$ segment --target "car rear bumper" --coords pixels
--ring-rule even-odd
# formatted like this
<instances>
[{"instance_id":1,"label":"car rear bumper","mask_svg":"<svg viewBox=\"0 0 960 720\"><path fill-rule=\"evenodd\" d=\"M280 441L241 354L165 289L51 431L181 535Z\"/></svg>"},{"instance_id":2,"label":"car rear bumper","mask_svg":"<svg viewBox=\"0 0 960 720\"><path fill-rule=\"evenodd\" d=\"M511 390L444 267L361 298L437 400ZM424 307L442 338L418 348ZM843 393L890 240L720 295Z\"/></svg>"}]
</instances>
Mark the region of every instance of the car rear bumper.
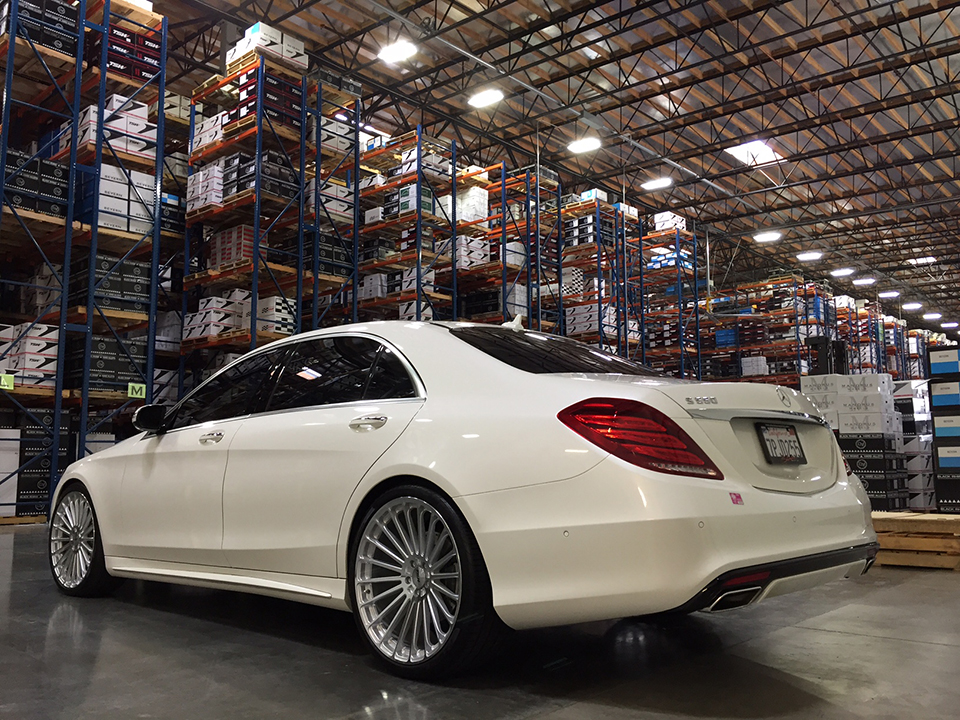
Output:
<instances>
[{"instance_id":1,"label":"car rear bumper","mask_svg":"<svg viewBox=\"0 0 960 720\"><path fill-rule=\"evenodd\" d=\"M728 571L716 578L694 597L673 611L686 613L702 610L719 611L737 608L772 597L814 587L831 581L865 574L874 563L879 547L878 543L873 542L857 546Z\"/></svg>"},{"instance_id":2,"label":"car rear bumper","mask_svg":"<svg viewBox=\"0 0 960 720\"><path fill-rule=\"evenodd\" d=\"M609 457L587 472L568 480L455 498L476 535L491 579L495 608L505 623L517 629L577 623L686 609L702 609L714 605L716 584L754 567L769 571L747 602L858 574L867 567L876 541L869 515L869 502L858 481L844 478L822 492L806 495L761 491L733 478L717 481L649 473Z\"/></svg>"}]
</instances>

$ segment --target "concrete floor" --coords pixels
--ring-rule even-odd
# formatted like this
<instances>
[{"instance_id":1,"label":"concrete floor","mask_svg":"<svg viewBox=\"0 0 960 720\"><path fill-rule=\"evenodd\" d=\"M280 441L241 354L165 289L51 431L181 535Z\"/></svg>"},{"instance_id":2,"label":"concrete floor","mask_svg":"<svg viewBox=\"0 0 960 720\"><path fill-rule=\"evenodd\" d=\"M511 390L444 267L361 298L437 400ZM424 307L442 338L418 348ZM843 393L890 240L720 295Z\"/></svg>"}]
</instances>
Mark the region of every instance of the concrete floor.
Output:
<instances>
[{"instance_id":1,"label":"concrete floor","mask_svg":"<svg viewBox=\"0 0 960 720\"><path fill-rule=\"evenodd\" d=\"M575 720L590 718L850 718L930 720L960 716L960 573L874 569L870 575L721 616L698 615L669 624L629 621L516 634L504 656L487 670L439 686L398 680L373 668L349 615L282 601L224 592L128 582L111 599L77 600L59 596L49 576L44 551L44 527L0 528L0 717L17 719L200 718L368 718L398 720L528 718Z\"/></svg>"}]
</instances>

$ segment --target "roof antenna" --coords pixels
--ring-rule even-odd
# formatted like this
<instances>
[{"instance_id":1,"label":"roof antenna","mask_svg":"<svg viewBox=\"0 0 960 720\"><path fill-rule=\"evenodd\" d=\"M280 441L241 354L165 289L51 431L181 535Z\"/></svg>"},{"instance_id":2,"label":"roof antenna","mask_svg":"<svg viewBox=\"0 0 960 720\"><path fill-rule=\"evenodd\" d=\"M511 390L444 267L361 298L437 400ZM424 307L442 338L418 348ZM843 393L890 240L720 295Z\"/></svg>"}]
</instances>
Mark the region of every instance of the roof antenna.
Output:
<instances>
[{"instance_id":1,"label":"roof antenna","mask_svg":"<svg viewBox=\"0 0 960 720\"><path fill-rule=\"evenodd\" d=\"M512 321L502 323L502 327L508 328L517 331L523 331L523 319L521 315L517 314Z\"/></svg>"}]
</instances>

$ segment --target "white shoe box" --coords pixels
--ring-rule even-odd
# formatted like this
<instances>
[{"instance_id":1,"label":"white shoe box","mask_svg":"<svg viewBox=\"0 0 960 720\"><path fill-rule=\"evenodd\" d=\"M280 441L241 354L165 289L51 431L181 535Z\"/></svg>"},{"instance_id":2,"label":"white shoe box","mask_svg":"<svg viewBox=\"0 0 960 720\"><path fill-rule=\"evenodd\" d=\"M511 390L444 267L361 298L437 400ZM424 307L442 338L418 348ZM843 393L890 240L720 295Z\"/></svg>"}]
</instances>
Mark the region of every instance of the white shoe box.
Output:
<instances>
[{"instance_id":1,"label":"white shoe box","mask_svg":"<svg viewBox=\"0 0 960 720\"><path fill-rule=\"evenodd\" d=\"M841 434L894 434L900 430L900 425L895 413L857 413L853 414L840 412L839 417Z\"/></svg>"},{"instance_id":2,"label":"white shoe box","mask_svg":"<svg viewBox=\"0 0 960 720\"><path fill-rule=\"evenodd\" d=\"M888 413L894 410L892 396L877 392L851 393L840 392L837 396L837 410L842 413Z\"/></svg>"}]
</instances>

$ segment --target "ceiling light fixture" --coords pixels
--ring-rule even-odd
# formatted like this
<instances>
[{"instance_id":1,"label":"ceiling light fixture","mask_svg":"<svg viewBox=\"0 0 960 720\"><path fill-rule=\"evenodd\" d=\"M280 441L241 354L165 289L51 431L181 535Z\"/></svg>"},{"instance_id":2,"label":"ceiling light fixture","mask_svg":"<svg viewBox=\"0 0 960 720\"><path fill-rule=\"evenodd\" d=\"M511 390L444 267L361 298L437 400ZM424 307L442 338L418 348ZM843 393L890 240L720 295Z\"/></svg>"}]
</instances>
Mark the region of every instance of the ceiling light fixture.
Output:
<instances>
[{"instance_id":1,"label":"ceiling light fixture","mask_svg":"<svg viewBox=\"0 0 960 720\"><path fill-rule=\"evenodd\" d=\"M785 159L762 140L756 140L734 147L725 149L726 152L732 155L741 162L748 165L757 166L781 161Z\"/></svg>"},{"instance_id":2,"label":"ceiling light fixture","mask_svg":"<svg viewBox=\"0 0 960 720\"><path fill-rule=\"evenodd\" d=\"M673 183L672 178L658 178L641 184L641 189L649 191L663 189L672 185Z\"/></svg>"},{"instance_id":3,"label":"ceiling light fixture","mask_svg":"<svg viewBox=\"0 0 960 720\"><path fill-rule=\"evenodd\" d=\"M406 60L416 54L417 50L416 46L408 40L400 39L389 45L382 47L377 56L380 60L389 64L394 64Z\"/></svg>"},{"instance_id":4,"label":"ceiling light fixture","mask_svg":"<svg viewBox=\"0 0 960 720\"><path fill-rule=\"evenodd\" d=\"M878 293L878 297L883 299L887 299L899 297L900 293L901 292L894 290L890 291L886 291Z\"/></svg>"},{"instance_id":5,"label":"ceiling light fixture","mask_svg":"<svg viewBox=\"0 0 960 720\"><path fill-rule=\"evenodd\" d=\"M797 259L802 262L807 262L816 261L822 258L823 253L819 251L806 251L808 252L803 252L796 255Z\"/></svg>"},{"instance_id":6,"label":"ceiling light fixture","mask_svg":"<svg viewBox=\"0 0 960 720\"><path fill-rule=\"evenodd\" d=\"M874 284L877 278L869 277L853 279L853 284L859 286L866 286Z\"/></svg>"},{"instance_id":7,"label":"ceiling light fixture","mask_svg":"<svg viewBox=\"0 0 960 720\"><path fill-rule=\"evenodd\" d=\"M924 256L926 257L910 258L907 261L908 263L915 266L931 264L937 262L937 258L930 256Z\"/></svg>"},{"instance_id":8,"label":"ceiling light fixture","mask_svg":"<svg viewBox=\"0 0 960 720\"><path fill-rule=\"evenodd\" d=\"M572 141L567 148L571 153L579 154L596 150L601 147L601 140L595 136L589 136Z\"/></svg>"},{"instance_id":9,"label":"ceiling light fixture","mask_svg":"<svg viewBox=\"0 0 960 720\"><path fill-rule=\"evenodd\" d=\"M957 328L959 324L956 322L943 322L945 323L941 323L941 327L945 329L950 329Z\"/></svg>"},{"instance_id":10,"label":"ceiling light fixture","mask_svg":"<svg viewBox=\"0 0 960 720\"><path fill-rule=\"evenodd\" d=\"M922 307L922 303L918 302L910 302L902 305L902 309L909 311L918 310Z\"/></svg>"},{"instance_id":11,"label":"ceiling light fixture","mask_svg":"<svg viewBox=\"0 0 960 720\"><path fill-rule=\"evenodd\" d=\"M932 321L934 320L938 320L942 318L942 314L938 312L930 312L926 313L922 316L924 320Z\"/></svg>"},{"instance_id":12,"label":"ceiling light fixture","mask_svg":"<svg viewBox=\"0 0 960 720\"><path fill-rule=\"evenodd\" d=\"M846 277L854 274L855 270L854 268L839 268L841 269L832 270L830 274L835 277Z\"/></svg>"},{"instance_id":13,"label":"ceiling light fixture","mask_svg":"<svg viewBox=\"0 0 960 720\"><path fill-rule=\"evenodd\" d=\"M783 236L779 231L764 231L755 234L753 237L756 242L761 243L774 242L778 240Z\"/></svg>"},{"instance_id":14,"label":"ceiling light fixture","mask_svg":"<svg viewBox=\"0 0 960 720\"><path fill-rule=\"evenodd\" d=\"M490 88L476 93L468 100L468 104L476 108L482 108L500 102L504 97L504 93L500 90L496 88Z\"/></svg>"}]
</instances>

